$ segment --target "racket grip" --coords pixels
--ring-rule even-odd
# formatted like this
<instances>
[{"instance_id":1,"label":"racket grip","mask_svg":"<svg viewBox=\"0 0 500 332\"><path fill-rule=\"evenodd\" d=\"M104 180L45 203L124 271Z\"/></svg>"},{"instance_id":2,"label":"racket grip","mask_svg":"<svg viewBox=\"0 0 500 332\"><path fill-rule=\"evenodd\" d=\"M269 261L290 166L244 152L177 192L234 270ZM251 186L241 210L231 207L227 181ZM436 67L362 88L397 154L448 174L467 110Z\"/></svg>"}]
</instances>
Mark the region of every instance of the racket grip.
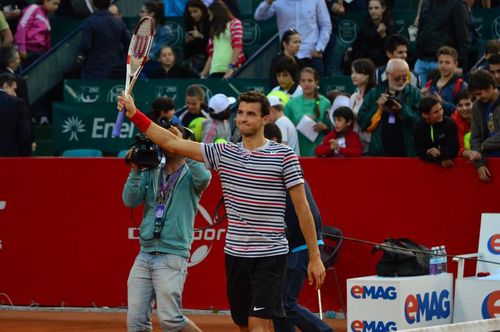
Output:
<instances>
[{"instance_id":1,"label":"racket grip","mask_svg":"<svg viewBox=\"0 0 500 332\"><path fill-rule=\"evenodd\" d=\"M114 138L119 137L120 133L124 118L125 112L125 108L123 108L122 111L117 114L117 119L116 117L115 125L113 129L112 136Z\"/></svg>"}]
</instances>

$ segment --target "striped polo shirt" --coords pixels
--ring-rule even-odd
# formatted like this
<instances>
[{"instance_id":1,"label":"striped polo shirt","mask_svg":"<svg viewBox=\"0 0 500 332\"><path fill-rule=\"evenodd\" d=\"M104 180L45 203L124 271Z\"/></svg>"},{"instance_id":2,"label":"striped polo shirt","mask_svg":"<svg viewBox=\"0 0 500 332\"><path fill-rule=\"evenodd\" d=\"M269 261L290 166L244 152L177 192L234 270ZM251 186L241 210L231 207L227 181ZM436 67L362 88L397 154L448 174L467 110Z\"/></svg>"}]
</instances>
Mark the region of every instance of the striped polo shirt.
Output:
<instances>
[{"instance_id":1,"label":"striped polo shirt","mask_svg":"<svg viewBox=\"0 0 500 332\"><path fill-rule=\"evenodd\" d=\"M225 253L233 256L246 257L264 257L284 254L288 253L288 244L284 230L285 225L284 218L286 203L286 189L304 182L298 158L290 147L270 141L264 145L251 151L244 148L242 143L237 144L231 143L202 144L201 148L206 167L218 171L220 176L228 220L228 227L226 236Z\"/></svg>"}]
</instances>

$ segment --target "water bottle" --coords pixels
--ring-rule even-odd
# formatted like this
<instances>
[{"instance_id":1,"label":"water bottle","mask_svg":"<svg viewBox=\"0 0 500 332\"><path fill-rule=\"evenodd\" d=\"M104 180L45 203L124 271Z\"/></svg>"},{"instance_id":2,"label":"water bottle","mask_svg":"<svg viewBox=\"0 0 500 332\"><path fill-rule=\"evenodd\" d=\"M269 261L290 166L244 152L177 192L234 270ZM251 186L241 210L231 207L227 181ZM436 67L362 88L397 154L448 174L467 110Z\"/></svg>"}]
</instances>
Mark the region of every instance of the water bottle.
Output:
<instances>
[{"instance_id":1,"label":"water bottle","mask_svg":"<svg viewBox=\"0 0 500 332\"><path fill-rule=\"evenodd\" d=\"M439 246L436 246L436 255L437 253L436 260L436 274L441 274L442 272L442 258L441 251Z\"/></svg>"},{"instance_id":2,"label":"water bottle","mask_svg":"<svg viewBox=\"0 0 500 332\"><path fill-rule=\"evenodd\" d=\"M432 275L436 275L437 273L437 260L436 251L436 247L432 247L431 250L430 258L429 263L429 274Z\"/></svg>"},{"instance_id":3,"label":"water bottle","mask_svg":"<svg viewBox=\"0 0 500 332\"><path fill-rule=\"evenodd\" d=\"M447 273L447 262L448 260L446 250L444 245L441 245L440 249L441 253L443 256L441 257L442 273Z\"/></svg>"}]
</instances>

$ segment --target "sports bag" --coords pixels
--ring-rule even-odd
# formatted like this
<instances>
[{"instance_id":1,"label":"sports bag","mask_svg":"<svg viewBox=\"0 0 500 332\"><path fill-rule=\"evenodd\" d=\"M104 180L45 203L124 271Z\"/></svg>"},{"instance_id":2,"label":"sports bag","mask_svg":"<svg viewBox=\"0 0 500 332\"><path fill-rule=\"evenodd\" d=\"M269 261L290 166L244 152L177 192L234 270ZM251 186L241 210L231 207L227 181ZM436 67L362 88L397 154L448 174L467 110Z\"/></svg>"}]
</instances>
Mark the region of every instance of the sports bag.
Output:
<instances>
[{"instance_id":1,"label":"sports bag","mask_svg":"<svg viewBox=\"0 0 500 332\"><path fill-rule=\"evenodd\" d=\"M383 254L376 267L376 275L386 277L407 276L412 276L425 275L429 273L429 261L431 253L430 249L407 238L401 238L397 239L387 238L382 245L373 246L372 253L382 250Z\"/></svg>"}]
</instances>

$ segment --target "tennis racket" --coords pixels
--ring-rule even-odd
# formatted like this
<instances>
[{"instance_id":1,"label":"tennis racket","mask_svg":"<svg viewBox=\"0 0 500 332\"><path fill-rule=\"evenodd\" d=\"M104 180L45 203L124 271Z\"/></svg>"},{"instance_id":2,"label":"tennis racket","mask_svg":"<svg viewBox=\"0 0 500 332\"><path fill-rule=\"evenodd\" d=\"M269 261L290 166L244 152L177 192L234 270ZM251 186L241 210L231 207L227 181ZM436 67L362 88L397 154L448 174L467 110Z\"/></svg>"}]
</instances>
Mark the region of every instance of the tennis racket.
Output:
<instances>
[{"instance_id":1,"label":"tennis racket","mask_svg":"<svg viewBox=\"0 0 500 332\"><path fill-rule=\"evenodd\" d=\"M145 63L146 63L153 39L154 31L154 20L148 16L143 16L134 29L128 51L126 70L125 95L129 95L130 94L137 79ZM124 109L118 113L114 128L113 127L112 137L115 138L119 136L124 118L125 111Z\"/></svg>"}]
</instances>

